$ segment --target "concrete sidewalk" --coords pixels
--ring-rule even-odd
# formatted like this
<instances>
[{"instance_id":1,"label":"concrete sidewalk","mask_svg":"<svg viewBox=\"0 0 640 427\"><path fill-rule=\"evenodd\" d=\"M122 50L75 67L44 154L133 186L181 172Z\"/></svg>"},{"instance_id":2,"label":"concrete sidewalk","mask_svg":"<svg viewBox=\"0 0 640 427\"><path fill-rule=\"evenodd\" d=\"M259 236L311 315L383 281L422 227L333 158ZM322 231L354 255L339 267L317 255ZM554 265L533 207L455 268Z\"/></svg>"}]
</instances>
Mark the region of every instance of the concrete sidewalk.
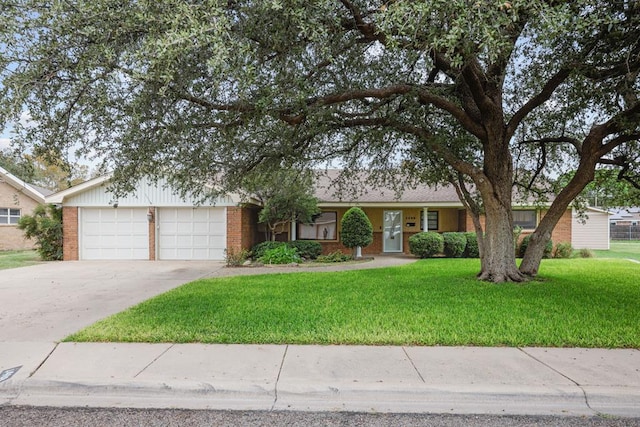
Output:
<instances>
[{"instance_id":1,"label":"concrete sidewalk","mask_svg":"<svg viewBox=\"0 0 640 427\"><path fill-rule=\"evenodd\" d=\"M628 417L640 417L640 351L631 349L488 348L464 347L402 347L250 345L53 343L4 342L0 348L0 370L22 366L12 377L0 383L0 405L17 405L272 410L398 412L593 416L600 414Z\"/></svg>"}]
</instances>

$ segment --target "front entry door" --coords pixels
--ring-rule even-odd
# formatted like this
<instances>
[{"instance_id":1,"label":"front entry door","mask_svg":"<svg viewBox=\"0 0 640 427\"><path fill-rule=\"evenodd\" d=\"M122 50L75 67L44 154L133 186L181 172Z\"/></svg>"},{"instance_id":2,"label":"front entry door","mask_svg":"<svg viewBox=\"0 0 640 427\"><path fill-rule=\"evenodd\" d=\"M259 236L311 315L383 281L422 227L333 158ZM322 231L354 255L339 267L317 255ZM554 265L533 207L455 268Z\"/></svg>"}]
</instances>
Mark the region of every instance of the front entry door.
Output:
<instances>
[{"instance_id":1,"label":"front entry door","mask_svg":"<svg viewBox=\"0 0 640 427\"><path fill-rule=\"evenodd\" d=\"M383 252L402 252L403 247L402 218L402 211L384 211L383 232Z\"/></svg>"}]
</instances>

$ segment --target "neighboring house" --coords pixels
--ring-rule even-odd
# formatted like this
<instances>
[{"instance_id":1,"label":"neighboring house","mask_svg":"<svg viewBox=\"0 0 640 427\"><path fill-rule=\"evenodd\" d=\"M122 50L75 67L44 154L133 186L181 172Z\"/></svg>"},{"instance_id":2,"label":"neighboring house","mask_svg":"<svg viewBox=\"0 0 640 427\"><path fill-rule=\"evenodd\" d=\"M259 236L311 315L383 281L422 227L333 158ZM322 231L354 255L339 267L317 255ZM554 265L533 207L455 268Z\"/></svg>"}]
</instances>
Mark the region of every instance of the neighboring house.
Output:
<instances>
[{"instance_id":1,"label":"neighboring house","mask_svg":"<svg viewBox=\"0 0 640 427\"><path fill-rule=\"evenodd\" d=\"M93 259L144 259L148 260L179 259L224 259L224 249L236 251L249 248L265 238L257 222L258 206L241 204L238 196L232 195L206 205L198 205L192 198L182 199L163 182L155 184L149 181L140 182L135 193L115 202L106 187L109 176L91 180L48 197L46 202L62 205L64 232L64 260ZM394 190L389 188L371 189L356 198L337 198L327 181L318 183L316 193L322 213L312 225L295 224L281 237L293 240L316 240L322 244L324 254L337 250L351 252L340 243L341 218L351 206L360 206L372 222L374 233L373 243L362 251L366 254L397 253L409 253L408 237L423 230L442 232L453 231L473 231L473 222L451 187L406 189L398 199ZM553 243L569 242L578 248L586 247L593 249L609 248L608 228L599 223L607 224L606 212L590 209L586 225L580 224L570 208L555 228L552 237ZM514 210L514 221L523 228L523 235L531 233L545 212L534 208L521 207Z\"/></svg>"},{"instance_id":2,"label":"neighboring house","mask_svg":"<svg viewBox=\"0 0 640 427\"><path fill-rule=\"evenodd\" d=\"M633 226L640 225L640 207L632 207L630 208L619 208L611 210L611 215L609 218L611 225L626 226Z\"/></svg>"},{"instance_id":3,"label":"neighboring house","mask_svg":"<svg viewBox=\"0 0 640 427\"><path fill-rule=\"evenodd\" d=\"M623 209L620 208L612 210L610 218L610 232L612 240L640 240L640 207L632 207Z\"/></svg>"},{"instance_id":4,"label":"neighboring house","mask_svg":"<svg viewBox=\"0 0 640 427\"><path fill-rule=\"evenodd\" d=\"M45 202L45 196L52 193L48 190L26 183L0 166L0 250L15 250L32 249L34 246L34 242L25 238L22 230L18 229L17 225L20 219L24 215L30 215L37 205Z\"/></svg>"}]
</instances>

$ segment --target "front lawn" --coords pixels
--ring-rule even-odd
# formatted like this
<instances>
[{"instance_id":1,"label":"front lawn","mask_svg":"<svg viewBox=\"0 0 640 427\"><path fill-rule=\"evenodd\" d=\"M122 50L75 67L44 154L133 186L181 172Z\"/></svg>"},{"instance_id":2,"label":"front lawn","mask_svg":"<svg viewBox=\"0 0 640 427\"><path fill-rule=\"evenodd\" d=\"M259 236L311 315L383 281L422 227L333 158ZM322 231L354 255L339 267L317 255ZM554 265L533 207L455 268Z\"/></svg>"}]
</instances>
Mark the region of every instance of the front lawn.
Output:
<instances>
[{"instance_id":1,"label":"front lawn","mask_svg":"<svg viewBox=\"0 0 640 427\"><path fill-rule=\"evenodd\" d=\"M594 250L595 253L598 258L615 258L634 259L640 262L640 241L610 241L610 250Z\"/></svg>"},{"instance_id":2,"label":"front lawn","mask_svg":"<svg viewBox=\"0 0 640 427\"><path fill-rule=\"evenodd\" d=\"M36 251L30 250L25 251L0 251L0 270L5 269L13 268L22 267L39 263L41 261L39 256Z\"/></svg>"},{"instance_id":3,"label":"front lawn","mask_svg":"<svg viewBox=\"0 0 640 427\"><path fill-rule=\"evenodd\" d=\"M428 259L400 267L332 273L316 272L206 279L190 283L95 324L66 339L73 341L248 343L439 345L523 346L640 347L640 266L629 261L584 259L542 261L541 280L524 284L492 284L479 282L473 278L479 267L478 260L452 259Z\"/></svg>"}]
</instances>

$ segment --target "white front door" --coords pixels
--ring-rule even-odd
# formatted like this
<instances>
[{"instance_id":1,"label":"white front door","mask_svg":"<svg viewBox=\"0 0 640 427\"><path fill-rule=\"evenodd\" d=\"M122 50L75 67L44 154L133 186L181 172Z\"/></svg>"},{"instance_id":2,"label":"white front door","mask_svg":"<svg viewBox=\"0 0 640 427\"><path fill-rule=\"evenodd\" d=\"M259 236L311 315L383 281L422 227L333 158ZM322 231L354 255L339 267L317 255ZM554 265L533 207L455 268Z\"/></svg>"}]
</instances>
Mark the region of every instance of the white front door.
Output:
<instances>
[{"instance_id":1,"label":"white front door","mask_svg":"<svg viewBox=\"0 0 640 427\"><path fill-rule=\"evenodd\" d=\"M383 230L383 252L402 252L403 248L402 217L402 211L397 211L384 211Z\"/></svg>"}]
</instances>

